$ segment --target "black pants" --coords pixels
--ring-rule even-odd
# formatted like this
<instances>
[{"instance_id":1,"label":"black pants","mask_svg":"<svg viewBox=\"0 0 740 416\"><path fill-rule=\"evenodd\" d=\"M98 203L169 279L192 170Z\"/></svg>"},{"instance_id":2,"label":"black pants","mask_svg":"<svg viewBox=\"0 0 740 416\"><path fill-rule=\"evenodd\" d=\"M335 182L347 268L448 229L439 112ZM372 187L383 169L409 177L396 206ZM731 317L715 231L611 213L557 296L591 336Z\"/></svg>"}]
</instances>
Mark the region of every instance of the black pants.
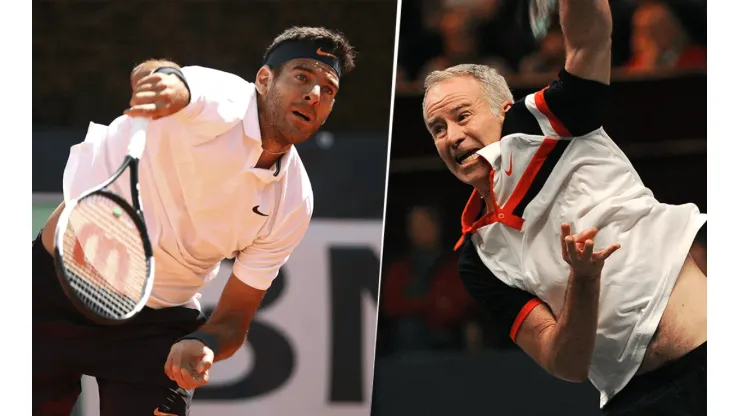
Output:
<instances>
[{"instance_id":1,"label":"black pants","mask_svg":"<svg viewBox=\"0 0 740 416\"><path fill-rule=\"evenodd\" d=\"M683 357L667 364L660 368L651 372L637 376L603 408L605 414L611 416L698 416L707 414L707 346L706 342Z\"/></svg>"},{"instance_id":2,"label":"black pants","mask_svg":"<svg viewBox=\"0 0 740 416\"><path fill-rule=\"evenodd\" d=\"M83 374L95 377L99 387L101 416L131 416L161 414L187 415L194 392L181 389L164 374L164 367L171 345L179 338L193 331L205 322L205 318L199 311L183 307L160 309L145 308L129 322L116 326L103 326L92 323L75 310L64 294L56 276L52 256L44 249L39 235L33 244L33 301L33 414L41 416L69 416L81 390L81 378Z\"/></svg>"}]
</instances>

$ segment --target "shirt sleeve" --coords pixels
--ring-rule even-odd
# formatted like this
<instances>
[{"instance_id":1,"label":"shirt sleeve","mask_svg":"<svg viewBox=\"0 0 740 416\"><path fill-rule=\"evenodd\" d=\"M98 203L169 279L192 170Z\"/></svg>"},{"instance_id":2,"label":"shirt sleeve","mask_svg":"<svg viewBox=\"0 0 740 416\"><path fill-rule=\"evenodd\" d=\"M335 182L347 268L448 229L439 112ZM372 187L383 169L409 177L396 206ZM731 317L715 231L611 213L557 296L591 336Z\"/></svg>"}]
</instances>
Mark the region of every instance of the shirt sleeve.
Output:
<instances>
[{"instance_id":1,"label":"shirt sleeve","mask_svg":"<svg viewBox=\"0 0 740 416\"><path fill-rule=\"evenodd\" d=\"M253 244L243 250L238 254L233 267L233 272L236 277L248 285L260 290L267 290L283 265L288 261L290 255L303 238L310 222L313 209L313 204L311 198L307 198L289 213L276 225L268 236L256 239Z\"/></svg>"},{"instance_id":2,"label":"shirt sleeve","mask_svg":"<svg viewBox=\"0 0 740 416\"><path fill-rule=\"evenodd\" d=\"M527 97L526 101L527 107L535 116L546 135L557 135L561 137L576 137L585 135L602 127L605 117L608 112L610 85L574 76L562 68L557 79L547 87Z\"/></svg>"},{"instance_id":3,"label":"shirt sleeve","mask_svg":"<svg viewBox=\"0 0 740 416\"><path fill-rule=\"evenodd\" d=\"M482 262L469 236L466 239L460 250L460 255L458 267L460 278L473 299L480 305L493 321L497 330L505 331L514 342L519 328L521 324L534 307L542 303L537 297L525 291L507 285L497 278Z\"/></svg>"},{"instance_id":4,"label":"shirt sleeve","mask_svg":"<svg viewBox=\"0 0 740 416\"><path fill-rule=\"evenodd\" d=\"M190 66L181 68L188 84L191 96L190 103L183 109L173 115L174 119L187 125L188 131L193 134L214 137L223 133L244 119L248 107L252 98L255 93L253 85L236 75L214 69L197 66Z\"/></svg>"}]
</instances>

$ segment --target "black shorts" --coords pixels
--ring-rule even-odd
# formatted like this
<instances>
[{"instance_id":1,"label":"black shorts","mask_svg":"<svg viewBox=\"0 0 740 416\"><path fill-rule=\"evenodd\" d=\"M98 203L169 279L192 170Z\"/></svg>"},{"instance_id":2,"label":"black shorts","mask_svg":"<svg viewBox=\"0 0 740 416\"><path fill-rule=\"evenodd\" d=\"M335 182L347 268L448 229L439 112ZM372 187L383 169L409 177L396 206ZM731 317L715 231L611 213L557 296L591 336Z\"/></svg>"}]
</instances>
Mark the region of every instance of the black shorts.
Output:
<instances>
[{"instance_id":1,"label":"black shorts","mask_svg":"<svg viewBox=\"0 0 740 416\"><path fill-rule=\"evenodd\" d=\"M666 415L698 416L707 414L707 346L706 342L683 357L667 364L651 372L634 377L603 409L605 414L611 416L650 416Z\"/></svg>"},{"instance_id":2,"label":"black shorts","mask_svg":"<svg viewBox=\"0 0 740 416\"><path fill-rule=\"evenodd\" d=\"M58 281L52 256L44 248L39 234L33 244L32 266L33 376L33 414L44 416L69 416L81 390L81 375L88 375L96 378L99 388L101 416L116 416L149 415L161 413L180 415L188 415L193 392L180 389L175 382L169 380L164 372L164 367L171 345L179 338L195 330L205 322L205 316L197 310L181 307L158 309L145 308L129 322L116 326L103 326L92 323L78 312L66 298Z\"/></svg>"}]
</instances>

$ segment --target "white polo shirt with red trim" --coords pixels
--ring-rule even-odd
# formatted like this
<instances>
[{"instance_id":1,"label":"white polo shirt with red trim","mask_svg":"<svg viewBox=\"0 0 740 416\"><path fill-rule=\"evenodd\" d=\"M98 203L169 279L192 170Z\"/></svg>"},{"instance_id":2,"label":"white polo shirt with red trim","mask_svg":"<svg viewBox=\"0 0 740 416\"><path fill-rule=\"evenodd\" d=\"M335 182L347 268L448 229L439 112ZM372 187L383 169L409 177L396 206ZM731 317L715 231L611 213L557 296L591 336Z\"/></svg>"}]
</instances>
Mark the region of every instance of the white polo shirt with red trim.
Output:
<instances>
[{"instance_id":1,"label":"white polo shirt with red trim","mask_svg":"<svg viewBox=\"0 0 740 416\"><path fill-rule=\"evenodd\" d=\"M589 378L600 392L602 406L626 385L640 366L646 349L657 327L678 275L694 238L707 219L694 204L672 205L660 203L644 185L628 159L601 127L585 132L595 125L579 124L576 113L567 116L580 132L572 134L547 101L548 93L553 104L577 106L574 97L588 104L588 83L562 71L559 82L552 85L560 91L543 90L529 95L517 105L521 115L525 108L540 129L540 134L511 133L478 152L492 167L490 179L494 197L493 211L480 216L484 205L476 191L471 195L462 217L463 237L457 247L463 246L460 274L472 295L494 313L502 314L511 338L515 340L517 330L530 311L542 301L548 305L556 317L561 314L570 269L561 257L560 224L567 221L575 231L596 227L595 249L601 249L617 241L623 246L607 260L602 274L597 333ZM497 279L510 289L500 289L478 277L484 273L476 262L489 271L488 279ZM503 300L508 296L517 300Z\"/></svg>"},{"instance_id":2,"label":"white polo shirt with red trim","mask_svg":"<svg viewBox=\"0 0 740 416\"><path fill-rule=\"evenodd\" d=\"M262 151L255 85L235 75L204 67L184 67L183 71L191 90L191 103L175 115L150 122L147 131L147 144L139 166L139 176L144 215L155 258L155 277L149 307L158 308L184 305L199 308L198 291L217 274L221 260L234 257L233 275L256 289L267 289L304 235L313 212L313 194L310 181L296 149L292 147L271 169L259 169L254 167ZM68 201L108 178L123 163L130 137L130 118L122 115L107 126L91 123L85 141L72 147L63 178L64 199ZM129 176L127 171L110 189L130 201Z\"/></svg>"}]
</instances>

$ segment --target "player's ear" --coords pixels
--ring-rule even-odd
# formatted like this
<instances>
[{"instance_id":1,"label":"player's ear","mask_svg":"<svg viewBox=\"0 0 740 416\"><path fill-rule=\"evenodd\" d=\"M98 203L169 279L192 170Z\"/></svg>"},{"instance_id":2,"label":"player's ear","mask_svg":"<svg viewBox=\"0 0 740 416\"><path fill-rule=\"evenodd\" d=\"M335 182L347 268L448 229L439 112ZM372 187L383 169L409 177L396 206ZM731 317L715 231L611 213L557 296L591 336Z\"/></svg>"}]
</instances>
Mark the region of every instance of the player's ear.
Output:
<instances>
[{"instance_id":1,"label":"player's ear","mask_svg":"<svg viewBox=\"0 0 740 416\"><path fill-rule=\"evenodd\" d=\"M273 77L274 76L272 70L267 66L265 65L261 67L256 76L255 86L259 94L264 95L267 91Z\"/></svg>"},{"instance_id":2,"label":"player's ear","mask_svg":"<svg viewBox=\"0 0 740 416\"><path fill-rule=\"evenodd\" d=\"M502 115L510 110L514 102L511 99L507 99L509 100L504 101L501 106L501 111Z\"/></svg>"},{"instance_id":3,"label":"player's ear","mask_svg":"<svg viewBox=\"0 0 740 416\"><path fill-rule=\"evenodd\" d=\"M502 123L505 118L506 112L508 112L511 108L514 102L510 99L503 102L500 109L499 117Z\"/></svg>"}]
</instances>

